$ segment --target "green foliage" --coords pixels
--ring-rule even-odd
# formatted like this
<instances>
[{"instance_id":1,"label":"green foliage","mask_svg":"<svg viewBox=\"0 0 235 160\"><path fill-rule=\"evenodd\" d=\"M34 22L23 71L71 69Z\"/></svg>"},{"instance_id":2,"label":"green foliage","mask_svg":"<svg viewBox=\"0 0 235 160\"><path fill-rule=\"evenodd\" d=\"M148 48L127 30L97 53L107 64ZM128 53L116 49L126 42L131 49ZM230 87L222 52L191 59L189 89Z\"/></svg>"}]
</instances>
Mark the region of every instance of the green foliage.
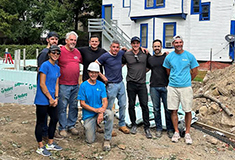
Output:
<instances>
[{"instance_id":1,"label":"green foliage","mask_svg":"<svg viewBox=\"0 0 235 160\"><path fill-rule=\"evenodd\" d=\"M31 44L40 42L40 36L43 30L55 31L61 36L59 37L64 37L66 33L72 30L77 31L78 20L82 22L85 27L87 24L87 19L90 18L100 17L101 13L101 7L102 1L100 0L44 0L7 0L0 0L0 33L3 33L6 37L10 38L13 43L18 44ZM93 12L93 15L89 14L89 13Z\"/></svg>"},{"instance_id":2,"label":"green foliage","mask_svg":"<svg viewBox=\"0 0 235 160\"><path fill-rule=\"evenodd\" d=\"M45 45L40 45L36 44L32 45L0 45L0 57L4 57L5 53L5 49L8 48L8 51L11 55L13 59L14 57L15 50L16 50L20 49L21 51L21 60L23 57L23 50L25 47L26 51L26 59L36 59L36 49L38 49L40 54L40 51L47 46Z\"/></svg>"}]
</instances>

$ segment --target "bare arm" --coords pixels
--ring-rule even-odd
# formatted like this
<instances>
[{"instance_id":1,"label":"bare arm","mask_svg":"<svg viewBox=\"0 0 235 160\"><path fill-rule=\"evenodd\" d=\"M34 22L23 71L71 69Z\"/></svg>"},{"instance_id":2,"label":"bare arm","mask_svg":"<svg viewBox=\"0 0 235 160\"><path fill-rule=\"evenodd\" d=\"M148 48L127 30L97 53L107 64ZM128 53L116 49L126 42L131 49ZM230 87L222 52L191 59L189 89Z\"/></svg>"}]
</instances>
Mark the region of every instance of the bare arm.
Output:
<instances>
[{"instance_id":1,"label":"bare arm","mask_svg":"<svg viewBox=\"0 0 235 160\"><path fill-rule=\"evenodd\" d=\"M102 104L103 104L101 108L95 108L91 106L90 106L87 104L86 104L84 100L80 100L80 103L81 107L87 110L97 113L101 113L105 112L106 109L108 104L107 98L103 98L102 100Z\"/></svg>"},{"instance_id":2,"label":"bare arm","mask_svg":"<svg viewBox=\"0 0 235 160\"><path fill-rule=\"evenodd\" d=\"M97 120L97 124L100 124L103 120L103 116L104 118L103 114L105 112L103 112L101 113L99 113L98 116ZM106 110L106 109L108 105L108 101L107 98L103 98L102 100L102 104L103 104L102 108L106 108L105 109L104 111Z\"/></svg>"},{"instance_id":3,"label":"bare arm","mask_svg":"<svg viewBox=\"0 0 235 160\"><path fill-rule=\"evenodd\" d=\"M53 106L55 102L51 95L50 94L47 87L45 83L46 81L46 74L45 74L41 72L40 75L40 87L42 91L49 100L50 106Z\"/></svg>"},{"instance_id":4,"label":"bare arm","mask_svg":"<svg viewBox=\"0 0 235 160\"><path fill-rule=\"evenodd\" d=\"M57 78L55 90L55 102L53 106L54 107L56 107L58 103L58 99L59 87L59 78Z\"/></svg>"},{"instance_id":5,"label":"bare arm","mask_svg":"<svg viewBox=\"0 0 235 160\"><path fill-rule=\"evenodd\" d=\"M108 80L105 75L100 72L99 71L99 75L104 82L106 85L108 81ZM96 60L95 62L100 65L98 61Z\"/></svg>"},{"instance_id":6,"label":"bare arm","mask_svg":"<svg viewBox=\"0 0 235 160\"><path fill-rule=\"evenodd\" d=\"M191 69L190 73L191 75L191 80L192 80L197 76L198 72L198 67Z\"/></svg>"},{"instance_id":7,"label":"bare arm","mask_svg":"<svg viewBox=\"0 0 235 160\"><path fill-rule=\"evenodd\" d=\"M170 69L168 69L166 68L167 74L169 77L170 73Z\"/></svg>"}]
</instances>

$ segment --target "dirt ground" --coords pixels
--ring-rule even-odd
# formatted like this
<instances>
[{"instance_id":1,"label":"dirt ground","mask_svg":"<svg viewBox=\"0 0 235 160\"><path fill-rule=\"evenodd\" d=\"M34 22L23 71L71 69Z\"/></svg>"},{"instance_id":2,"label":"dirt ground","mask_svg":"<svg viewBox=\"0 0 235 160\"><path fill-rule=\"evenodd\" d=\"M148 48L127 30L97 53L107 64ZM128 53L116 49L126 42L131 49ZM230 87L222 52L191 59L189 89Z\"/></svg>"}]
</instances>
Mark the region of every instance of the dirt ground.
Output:
<instances>
[{"instance_id":1,"label":"dirt ground","mask_svg":"<svg viewBox=\"0 0 235 160\"><path fill-rule=\"evenodd\" d=\"M186 145L182 137L178 143L173 143L172 144L165 131L160 139L155 137L155 130L153 127L151 131L154 137L153 139L146 139L143 130L143 125L139 126L137 135L126 135L118 131L118 121L115 117L114 129L118 135L112 138L112 148L110 152L103 152L102 150L103 134L97 133L97 139L95 143L91 145L85 143L84 129L78 121L77 126L80 131L78 136L69 135L68 138L61 140L56 140L56 143L63 147L63 151L52 151L52 157L43 157L35 152L37 145L34 133L36 119L35 110L35 106L31 105L5 104L0 104L0 160L26 160L24 159L41 160L53 159L58 160L80 160L87 159L102 160L100 159L109 160L174 160L178 159L187 160L202 160L206 159L211 160L235 160L235 150L230 146L200 131L193 128L191 130L191 134L193 141L193 145ZM208 73L203 83L194 82L193 87L195 95L201 93L203 93L214 97L227 106L234 116L232 117L227 116L223 110L215 103L210 100L203 98L194 99L194 105L193 110L199 112L197 115L199 121L218 128L225 130L234 134L235 132L235 81L235 66L233 65L224 69L218 70Z\"/></svg>"},{"instance_id":2,"label":"dirt ground","mask_svg":"<svg viewBox=\"0 0 235 160\"><path fill-rule=\"evenodd\" d=\"M48 159L75 160L86 159L125 160L150 160L154 160L156 159L163 160L167 159L172 160L178 159L189 160L215 159L226 160L235 159L235 151L231 148L227 147L225 143L219 142L215 145L210 142L211 137L198 130L192 128L191 133L192 133L193 143L192 145L186 145L183 138L180 139L179 143L172 143L165 132L161 138L146 139L143 130L143 126L139 126L137 135L126 135L118 131L117 120L116 118L114 128L118 135L112 139L112 150L109 152L103 152L102 150L103 134L97 133L97 139L95 143L91 145L85 144L84 130L80 123L76 124L81 132L78 136L71 135L65 139L56 141L59 145L63 147L63 151L52 151L52 157L44 157L36 153L37 143L34 135L35 121L35 106L31 106L14 104L0 104L0 110L0 159L5 160L31 159L35 160ZM153 135L155 135L155 130L151 129Z\"/></svg>"}]
</instances>

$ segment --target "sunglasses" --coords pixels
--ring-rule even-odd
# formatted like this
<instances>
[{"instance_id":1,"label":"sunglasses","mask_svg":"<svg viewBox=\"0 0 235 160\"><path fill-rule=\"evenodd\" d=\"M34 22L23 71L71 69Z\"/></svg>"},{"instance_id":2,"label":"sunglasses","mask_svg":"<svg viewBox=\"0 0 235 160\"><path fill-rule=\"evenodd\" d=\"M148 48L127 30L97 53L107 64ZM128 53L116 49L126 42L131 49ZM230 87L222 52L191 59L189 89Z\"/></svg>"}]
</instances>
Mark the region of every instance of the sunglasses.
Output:
<instances>
[{"instance_id":1,"label":"sunglasses","mask_svg":"<svg viewBox=\"0 0 235 160\"><path fill-rule=\"evenodd\" d=\"M58 51L51 51L52 54L55 54L60 55L60 52Z\"/></svg>"},{"instance_id":2,"label":"sunglasses","mask_svg":"<svg viewBox=\"0 0 235 160\"><path fill-rule=\"evenodd\" d=\"M134 56L136 60L136 62L140 62L140 60L138 56L139 55L134 55Z\"/></svg>"}]
</instances>

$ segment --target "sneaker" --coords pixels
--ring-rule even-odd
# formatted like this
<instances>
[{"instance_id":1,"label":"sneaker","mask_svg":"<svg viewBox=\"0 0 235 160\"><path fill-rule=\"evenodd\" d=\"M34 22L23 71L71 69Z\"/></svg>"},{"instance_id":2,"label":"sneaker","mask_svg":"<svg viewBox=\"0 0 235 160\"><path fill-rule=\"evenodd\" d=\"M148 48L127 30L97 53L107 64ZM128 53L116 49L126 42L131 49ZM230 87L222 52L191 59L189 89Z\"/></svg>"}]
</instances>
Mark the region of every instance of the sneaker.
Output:
<instances>
[{"instance_id":1,"label":"sneaker","mask_svg":"<svg viewBox=\"0 0 235 160\"><path fill-rule=\"evenodd\" d=\"M59 134L58 130L56 131L55 131L54 135L54 139L57 140L63 140L65 138Z\"/></svg>"},{"instance_id":2,"label":"sneaker","mask_svg":"<svg viewBox=\"0 0 235 160\"><path fill-rule=\"evenodd\" d=\"M157 138L161 138L162 134L162 131L161 130L157 130L156 132L156 136Z\"/></svg>"},{"instance_id":3,"label":"sneaker","mask_svg":"<svg viewBox=\"0 0 235 160\"><path fill-rule=\"evenodd\" d=\"M189 145L193 144L192 143L192 139L189 133L186 133L184 139L185 139L185 143Z\"/></svg>"},{"instance_id":4,"label":"sneaker","mask_svg":"<svg viewBox=\"0 0 235 160\"><path fill-rule=\"evenodd\" d=\"M137 132L137 126L135 125L134 124L131 128L130 133L132 134L136 134Z\"/></svg>"},{"instance_id":5,"label":"sneaker","mask_svg":"<svg viewBox=\"0 0 235 160\"><path fill-rule=\"evenodd\" d=\"M59 146L53 142L52 144L46 144L46 149L49 150L59 151L62 150L62 147Z\"/></svg>"},{"instance_id":6,"label":"sneaker","mask_svg":"<svg viewBox=\"0 0 235 160\"><path fill-rule=\"evenodd\" d=\"M151 139L152 137L151 132L150 134L150 129L148 128L149 129L145 129L146 138Z\"/></svg>"},{"instance_id":7,"label":"sneaker","mask_svg":"<svg viewBox=\"0 0 235 160\"><path fill-rule=\"evenodd\" d=\"M110 141L109 140L105 140L103 144L103 151L110 151L111 149Z\"/></svg>"},{"instance_id":8,"label":"sneaker","mask_svg":"<svg viewBox=\"0 0 235 160\"><path fill-rule=\"evenodd\" d=\"M178 132L175 132L173 135L171 140L173 140L171 141L177 143L180 138L180 136Z\"/></svg>"},{"instance_id":9,"label":"sneaker","mask_svg":"<svg viewBox=\"0 0 235 160\"><path fill-rule=\"evenodd\" d=\"M73 133L71 134L74 135L78 135L79 133L79 132L76 128L73 128L69 129L69 132Z\"/></svg>"},{"instance_id":10,"label":"sneaker","mask_svg":"<svg viewBox=\"0 0 235 160\"><path fill-rule=\"evenodd\" d=\"M173 131L167 131L167 134L169 138L172 138L174 133Z\"/></svg>"},{"instance_id":11,"label":"sneaker","mask_svg":"<svg viewBox=\"0 0 235 160\"><path fill-rule=\"evenodd\" d=\"M37 149L36 152L37 153L44 156L51 156L51 153L47 150L45 146L42 147Z\"/></svg>"},{"instance_id":12,"label":"sneaker","mask_svg":"<svg viewBox=\"0 0 235 160\"><path fill-rule=\"evenodd\" d=\"M58 133L63 137L67 137L67 133L66 130L62 130Z\"/></svg>"}]
</instances>

